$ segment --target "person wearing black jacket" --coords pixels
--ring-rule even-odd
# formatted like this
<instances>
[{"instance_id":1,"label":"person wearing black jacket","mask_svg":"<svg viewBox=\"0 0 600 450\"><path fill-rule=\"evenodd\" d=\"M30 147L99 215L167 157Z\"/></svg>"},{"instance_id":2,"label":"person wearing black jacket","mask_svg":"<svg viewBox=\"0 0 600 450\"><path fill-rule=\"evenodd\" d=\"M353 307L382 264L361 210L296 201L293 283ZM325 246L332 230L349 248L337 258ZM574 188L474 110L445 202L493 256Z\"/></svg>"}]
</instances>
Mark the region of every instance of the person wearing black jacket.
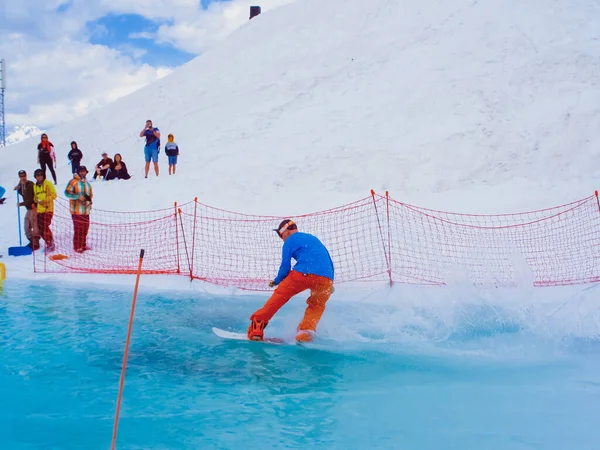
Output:
<instances>
[{"instance_id":1,"label":"person wearing black jacket","mask_svg":"<svg viewBox=\"0 0 600 450\"><path fill-rule=\"evenodd\" d=\"M93 178L94 180L100 177L105 179L109 173L113 162L111 158L109 158L107 153L103 151L102 156L102 160L96 165L94 174Z\"/></svg>"},{"instance_id":2,"label":"person wearing black jacket","mask_svg":"<svg viewBox=\"0 0 600 450\"><path fill-rule=\"evenodd\" d=\"M38 155L38 163L44 172L44 175L46 175L46 168L47 166L52 175L55 186L57 183L57 179L55 170L56 158L54 151L54 147L52 143L48 140L48 136L45 133L41 135L41 142L37 145Z\"/></svg>"},{"instance_id":3,"label":"person wearing black jacket","mask_svg":"<svg viewBox=\"0 0 600 450\"><path fill-rule=\"evenodd\" d=\"M122 160L122 156L118 153L114 155L114 160L110 168L110 170L106 177L106 180L121 179L127 180L132 177L128 174L127 166Z\"/></svg>"},{"instance_id":4,"label":"person wearing black jacket","mask_svg":"<svg viewBox=\"0 0 600 450\"><path fill-rule=\"evenodd\" d=\"M78 173L79 168L81 164L81 162L83 155L76 142L72 140L71 145L71 149L68 154L68 158L71 162L72 169L72 173L74 174Z\"/></svg>"},{"instance_id":5,"label":"person wearing black jacket","mask_svg":"<svg viewBox=\"0 0 600 450\"><path fill-rule=\"evenodd\" d=\"M40 247L39 241L40 239L40 235L37 222L37 211L34 199L34 183L27 179L26 171L21 170L18 172L19 178L19 184L13 188L24 198L22 202L18 203L18 207L24 206L27 211L24 218L24 224L25 234L29 242L28 246L34 250L38 250Z\"/></svg>"}]
</instances>

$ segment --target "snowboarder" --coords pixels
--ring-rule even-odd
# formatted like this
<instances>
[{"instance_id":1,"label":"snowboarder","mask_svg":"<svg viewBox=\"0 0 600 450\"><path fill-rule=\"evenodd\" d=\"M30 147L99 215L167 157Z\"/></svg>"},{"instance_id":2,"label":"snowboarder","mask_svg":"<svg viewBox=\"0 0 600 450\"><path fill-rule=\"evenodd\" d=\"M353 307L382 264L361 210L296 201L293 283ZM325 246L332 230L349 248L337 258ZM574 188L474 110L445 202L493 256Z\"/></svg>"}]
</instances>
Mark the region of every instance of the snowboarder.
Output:
<instances>
[{"instance_id":1,"label":"snowboarder","mask_svg":"<svg viewBox=\"0 0 600 450\"><path fill-rule=\"evenodd\" d=\"M278 228L274 230L284 242L282 250L282 260L277 277L269 283L269 287L278 286L262 308L257 311L250 317L251 323L247 332L249 340L263 340L265 327L279 309L294 296L310 288L310 295L307 301L307 306L304 317L297 329L296 340L302 342L309 342L313 340L317 325L325 309L326 303L333 292L334 266L328 251L318 238L310 234L299 232L296 224L291 219L285 219L280 224ZM292 257L296 262L294 269L290 268Z\"/></svg>"}]
</instances>

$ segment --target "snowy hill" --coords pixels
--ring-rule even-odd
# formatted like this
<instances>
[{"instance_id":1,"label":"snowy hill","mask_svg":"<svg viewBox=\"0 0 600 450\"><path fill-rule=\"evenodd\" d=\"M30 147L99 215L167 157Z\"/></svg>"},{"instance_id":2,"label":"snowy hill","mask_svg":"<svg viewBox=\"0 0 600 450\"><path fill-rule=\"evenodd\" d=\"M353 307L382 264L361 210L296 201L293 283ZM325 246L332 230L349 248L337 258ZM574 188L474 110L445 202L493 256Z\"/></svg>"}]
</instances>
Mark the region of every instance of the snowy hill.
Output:
<instances>
[{"instance_id":1,"label":"snowy hill","mask_svg":"<svg viewBox=\"0 0 600 450\"><path fill-rule=\"evenodd\" d=\"M39 136L44 132L37 127L32 125L20 125L22 126L17 126L10 132L8 134L6 138L6 145L13 145L31 138Z\"/></svg>"},{"instance_id":2,"label":"snowy hill","mask_svg":"<svg viewBox=\"0 0 600 450\"><path fill-rule=\"evenodd\" d=\"M492 212L548 206L590 195L600 182L600 83L600 5L594 0L544 2L540 0L439 1L357 0L304 0L267 12L247 23L219 45L159 81L89 115L49 131L50 140L56 145L60 193L71 175L66 156L72 139L78 142L88 169L96 164L102 151L121 154L135 176L131 181L94 183L96 208L118 210L164 207L196 197L205 203L242 212L279 214L309 212L367 196L370 188L382 192L388 189L395 198L428 206L461 211ZM161 176L143 179L143 140L137 136L149 117L165 136L173 132L181 150L177 176L168 177L164 151L160 152ZM1 185L14 186L19 168L33 170L37 159L34 140L13 145L0 162ZM15 216L2 213L1 224L14 228Z\"/></svg>"}]
</instances>

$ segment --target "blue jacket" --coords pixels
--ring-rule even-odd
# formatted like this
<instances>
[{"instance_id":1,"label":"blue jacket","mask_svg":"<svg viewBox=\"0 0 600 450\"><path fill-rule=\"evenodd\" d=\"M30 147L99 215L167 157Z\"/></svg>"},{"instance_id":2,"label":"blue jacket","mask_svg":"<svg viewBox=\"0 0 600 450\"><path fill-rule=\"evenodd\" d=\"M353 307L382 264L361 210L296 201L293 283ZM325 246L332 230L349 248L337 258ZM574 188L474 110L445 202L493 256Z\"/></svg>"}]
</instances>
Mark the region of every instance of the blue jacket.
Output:
<instances>
[{"instance_id":1,"label":"blue jacket","mask_svg":"<svg viewBox=\"0 0 600 450\"><path fill-rule=\"evenodd\" d=\"M328 251L318 238L308 233L296 232L287 238L282 249L282 262L277 276L274 281L277 286L289 273L291 269L291 260L292 258L297 262L292 270L305 274L312 274L326 277L334 281L334 269L332 260Z\"/></svg>"}]
</instances>

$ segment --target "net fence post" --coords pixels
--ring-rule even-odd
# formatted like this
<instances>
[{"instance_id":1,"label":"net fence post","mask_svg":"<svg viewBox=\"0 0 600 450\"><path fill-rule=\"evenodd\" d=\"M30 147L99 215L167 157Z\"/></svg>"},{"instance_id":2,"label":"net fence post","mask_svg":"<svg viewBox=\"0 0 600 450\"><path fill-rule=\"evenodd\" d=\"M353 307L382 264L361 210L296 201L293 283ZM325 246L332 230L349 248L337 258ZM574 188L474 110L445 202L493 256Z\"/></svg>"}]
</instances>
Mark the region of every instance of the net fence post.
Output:
<instances>
[{"instance_id":1,"label":"net fence post","mask_svg":"<svg viewBox=\"0 0 600 450\"><path fill-rule=\"evenodd\" d=\"M174 202L174 210L175 208L174 215L175 225L176 247L176 258L177 270L177 274L181 274L180 261L180 257L179 236L179 226L177 220L177 202Z\"/></svg>"},{"instance_id":2,"label":"net fence post","mask_svg":"<svg viewBox=\"0 0 600 450\"><path fill-rule=\"evenodd\" d=\"M380 235L384 254L386 261L387 270L390 284L390 287L392 284L392 278L390 262L389 249L386 249L385 239L377 206L377 202L375 199L375 194L374 190L371 190L371 196L372 198L378 225Z\"/></svg>"},{"instance_id":3,"label":"net fence post","mask_svg":"<svg viewBox=\"0 0 600 450\"><path fill-rule=\"evenodd\" d=\"M390 213L389 202L389 191L386 190L386 210L387 220L388 242L388 262L389 266L388 267L389 271L390 283L390 288L393 284L392 261L391 237Z\"/></svg>"}]
</instances>

